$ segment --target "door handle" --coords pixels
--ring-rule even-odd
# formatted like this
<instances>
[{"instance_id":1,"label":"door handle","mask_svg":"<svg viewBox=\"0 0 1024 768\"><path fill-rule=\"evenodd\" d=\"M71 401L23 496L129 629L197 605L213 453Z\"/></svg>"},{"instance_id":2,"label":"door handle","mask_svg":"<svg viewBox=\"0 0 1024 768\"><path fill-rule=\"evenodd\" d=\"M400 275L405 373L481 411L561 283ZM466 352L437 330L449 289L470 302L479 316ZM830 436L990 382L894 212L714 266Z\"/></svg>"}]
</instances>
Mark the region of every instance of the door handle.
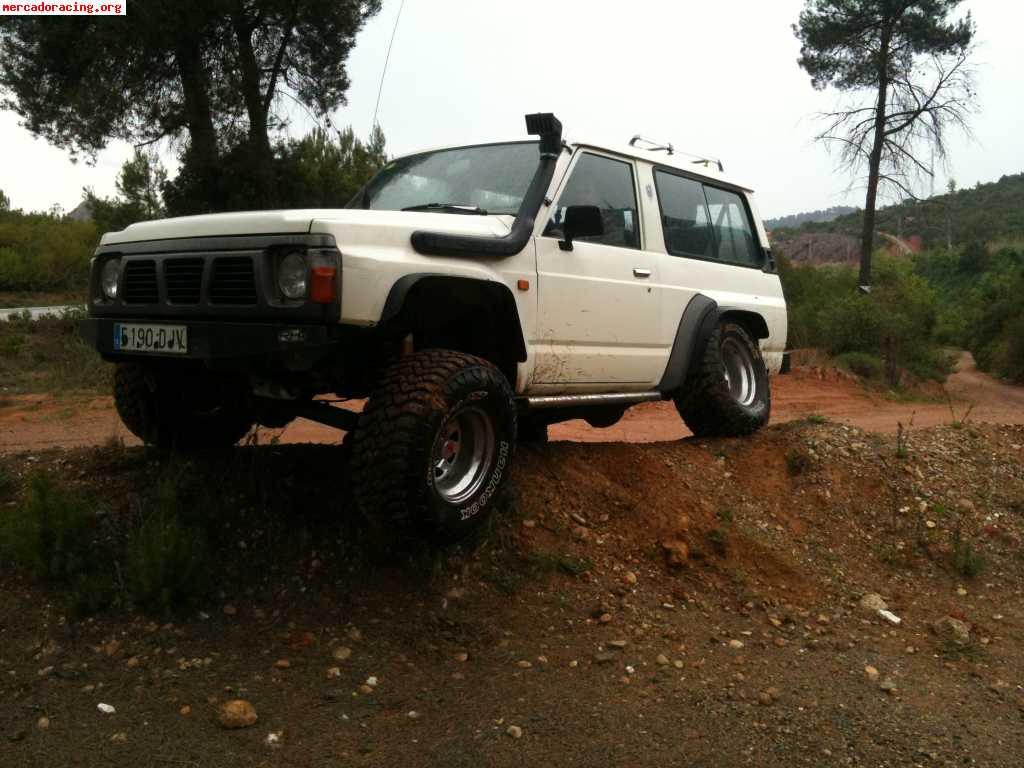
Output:
<instances>
[{"instance_id":1,"label":"door handle","mask_svg":"<svg viewBox=\"0 0 1024 768\"><path fill-rule=\"evenodd\" d=\"M634 267L633 270L634 277L642 279L645 279L650 277L653 272L649 269Z\"/></svg>"}]
</instances>

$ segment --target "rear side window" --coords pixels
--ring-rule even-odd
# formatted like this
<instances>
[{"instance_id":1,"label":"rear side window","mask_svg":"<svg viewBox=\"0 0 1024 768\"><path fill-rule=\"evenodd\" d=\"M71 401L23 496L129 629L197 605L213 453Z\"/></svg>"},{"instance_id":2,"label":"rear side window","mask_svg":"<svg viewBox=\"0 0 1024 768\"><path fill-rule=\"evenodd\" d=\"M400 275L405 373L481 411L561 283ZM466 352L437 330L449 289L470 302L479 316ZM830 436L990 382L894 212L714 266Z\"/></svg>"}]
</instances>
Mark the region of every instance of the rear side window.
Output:
<instances>
[{"instance_id":1,"label":"rear side window","mask_svg":"<svg viewBox=\"0 0 1024 768\"><path fill-rule=\"evenodd\" d=\"M714 241L702 184L691 179L656 170L655 175L658 194L661 206L664 235L667 250L669 254L695 256L703 258L714 258Z\"/></svg>"},{"instance_id":2,"label":"rear side window","mask_svg":"<svg viewBox=\"0 0 1024 768\"><path fill-rule=\"evenodd\" d=\"M742 200L738 194L705 185L706 195L717 247L717 257L719 261L748 266L761 266L761 254L756 246L745 207Z\"/></svg>"},{"instance_id":3,"label":"rear side window","mask_svg":"<svg viewBox=\"0 0 1024 768\"><path fill-rule=\"evenodd\" d=\"M567 206L580 205L596 206L600 209L604 226L604 235L578 238L583 241L620 247L639 248L640 242L637 207L632 167L629 163L584 152L578 159L563 193L544 232L545 236L562 236L562 224Z\"/></svg>"},{"instance_id":4,"label":"rear side window","mask_svg":"<svg viewBox=\"0 0 1024 768\"><path fill-rule=\"evenodd\" d=\"M662 220L666 249L669 254L714 260L745 266L760 266L763 259L754 237L743 201L738 194L706 185L692 179L655 169L655 178L662 215Z\"/></svg>"}]
</instances>

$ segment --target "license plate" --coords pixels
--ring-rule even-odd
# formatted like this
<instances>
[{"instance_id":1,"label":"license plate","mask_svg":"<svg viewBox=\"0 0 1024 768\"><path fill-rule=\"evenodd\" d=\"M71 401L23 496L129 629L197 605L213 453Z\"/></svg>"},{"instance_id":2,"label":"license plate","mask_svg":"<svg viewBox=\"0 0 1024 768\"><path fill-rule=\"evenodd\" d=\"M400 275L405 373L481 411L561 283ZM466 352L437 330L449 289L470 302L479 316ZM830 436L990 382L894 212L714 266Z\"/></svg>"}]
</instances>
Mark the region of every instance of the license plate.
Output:
<instances>
[{"instance_id":1,"label":"license plate","mask_svg":"<svg viewBox=\"0 0 1024 768\"><path fill-rule=\"evenodd\" d=\"M162 325L123 323L115 323L113 327L113 342L114 350L120 352L135 352L173 354L186 354L188 350L187 326L175 325Z\"/></svg>"}]
</instances>

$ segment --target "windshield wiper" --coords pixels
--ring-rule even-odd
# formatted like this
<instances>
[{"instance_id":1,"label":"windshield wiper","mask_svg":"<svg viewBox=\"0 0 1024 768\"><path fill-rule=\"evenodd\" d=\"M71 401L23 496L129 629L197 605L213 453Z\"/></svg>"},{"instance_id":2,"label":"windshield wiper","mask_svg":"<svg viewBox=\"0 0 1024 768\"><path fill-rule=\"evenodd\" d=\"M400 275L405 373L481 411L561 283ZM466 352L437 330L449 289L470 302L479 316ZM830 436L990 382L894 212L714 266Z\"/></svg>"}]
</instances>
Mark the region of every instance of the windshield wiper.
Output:
<instances>
[{"instance_id":1,"label":"windshield wiper","mask_svg":"<svg viewBox=\"0 0 1024 768\"><path fill-rule=\"evenodd\" d=\"M400 209L403 211L434 211L473 215L488 215L488 211L479 207L480 206L462 204L433 202L425 204L411 206Z\"/></svg>"}]
</instances>

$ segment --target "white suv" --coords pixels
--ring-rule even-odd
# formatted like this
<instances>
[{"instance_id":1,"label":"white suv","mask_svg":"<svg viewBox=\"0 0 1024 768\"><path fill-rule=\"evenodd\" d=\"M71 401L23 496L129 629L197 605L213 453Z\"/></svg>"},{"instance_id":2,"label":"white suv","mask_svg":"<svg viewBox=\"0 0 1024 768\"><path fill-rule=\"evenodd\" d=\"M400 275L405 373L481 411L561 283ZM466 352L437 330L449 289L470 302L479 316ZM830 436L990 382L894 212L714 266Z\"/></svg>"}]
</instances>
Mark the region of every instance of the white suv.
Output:
<instances>
[{"instance_id":1,"label":"white suv","mask_svg":"<svg viewBox=\"0 0 1024 768\"><path fill-rule=\"evenodd\" d=\"M531 139L424 151L392 160L345 208L216 214L141 223L103 237L92 264L90 315L81 330L105 358L117 364L114 401L126 426L144 441L167 449L188 450L234 445L255 423L278 427L301 415L352 432L352 490L364 514L404 532L445 539L457 538L479 523L505 483L516 440L544 440L549 423L582 417L595 427L611 426L636 402L672 399L689 428L698 435L746 435L768 422L770 406L769 375L782 367L787 307L751 190L727 178L711 162L686 160L667 147L610 146L563 139L559 120L547 113L525 118ZM329 393L343 399L370 398L361 414L314 398Z\"/></svg>"}]
</instances>

